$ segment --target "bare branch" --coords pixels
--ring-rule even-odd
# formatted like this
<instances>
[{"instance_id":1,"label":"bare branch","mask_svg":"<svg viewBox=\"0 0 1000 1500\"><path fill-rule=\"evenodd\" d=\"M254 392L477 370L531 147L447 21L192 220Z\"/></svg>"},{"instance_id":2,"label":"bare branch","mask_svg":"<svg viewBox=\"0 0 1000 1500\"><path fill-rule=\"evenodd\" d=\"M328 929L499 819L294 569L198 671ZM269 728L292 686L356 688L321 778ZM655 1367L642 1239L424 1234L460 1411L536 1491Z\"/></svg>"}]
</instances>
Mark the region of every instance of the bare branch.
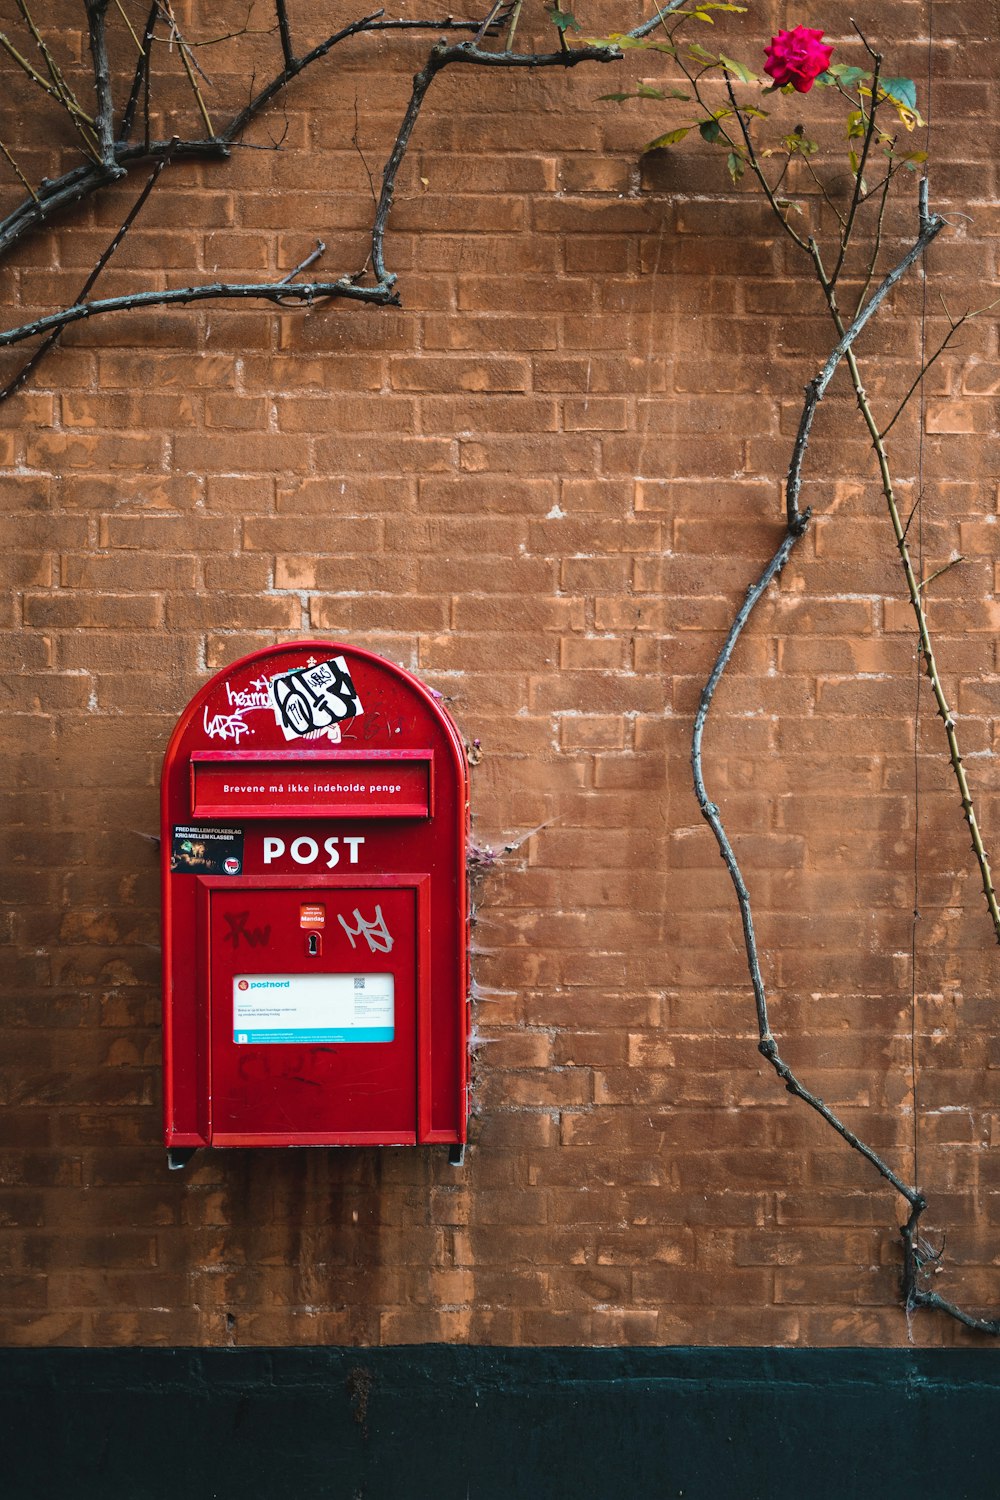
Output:
<instances>
[{"instance_id":1,"label":"bare branch","mask_svg":"<svg viewBox=\"0 0 1000 1500\"><path fill-rule=\"evenodd\" d=\"M346 277L335 281L294 284L276 283L238 283L216 282L195 286L149 291L77 303L17 328L0 332L0 348L14 346L35 336L63 330L67 326L105 314L163 306L182 306L206 300L264 300L280 304L286 299L309 304L328 298L345 298L379 305L398 304L399 298L392 290L392 280L370 287L359 287Z\"/></svg>"},{"instance_id":2,"label":"bare branch","mask_svg":"<svg viewBox=\"0 0 1000 1500\"><path fill-rule=\"evenodd\" d=\"M291 271L281 279L280 286L291 282L294 278L319 260L325 252L326 246L322 240L318 240L315 248Z\"/></svg>"},{"instance_id":3,"label":"bare branch","mask_svg":"<svg viewBox=\"0 0 1000 1500\"><path fill-rule=\"evenodd\" d=\"M787 1090L814 1109L853 1148L865 1157L875 1168L911 1205L920 1197L916 1189L908 1186L871 1147L854 1134L822 1100L805 1088L781 1057L770 1027L766 993L760 964L749 893L717 806L709 798L703 775L702 744L704 729L716 689L755 606L784 567L795 544L808 526L809 512L805 513L797 527L788 526L781 542L755 583L751 586L733 622L700 697L694 725L691 758L696 798L702 813L713 832L734 887L741 917L747 963L756 1005L760 1051L782 1079Z\"/></svg>"},{"instance_id":4,"label":"bare branch","mask_svg":"<svg viewBox=\"0 0 1000 1500\"><path fill-rule=\"evenodd\" d=\"M86 0L89 42L93 63L97 107L95 122L101 160L105 168L114 176L124 175L124 169L120 168L115 160L114 147L113 106L106 36L106 16L109 0Z\"/></svg>"},{"instance_id":5,"label":"bare branch","mask_svg":"<svg viewBox=\"0 0 1000 1500\"><path fill-rule=\"evenodd\" d=\"M291 34L286 0L275 0L275 9L284 62L286 70L291 69L296 61L291 39Z\"/></svg>"},{"instance_id":6,"label":"bare branch","mask_svg":"<svg viewBox=\"0 0 1000 1500\"><path fill-rule=\"evenodd\" d=\"M122 142L127 142L131 134L135 112L140 95L144 88L148 79L152 44L159 14L158 0L153 0L147 19L140 45L140 56L137 63L129 96L122 118L119 135Z\"/></svg>"},{"instance_id":7,"label":"bare branch","mask_svg":"<svg viewBox=\"0 0 1000 1500\"><path fill-rule=\"evenodd\" d=\"M383 184L376 211L372 234L372 266L379 282L394 280L385 268L383 245L386 227L393 200L396 178L425 96L435 76L446 66L456 63L490 67L509 68L572 67L584 62L608 62L619 59L620 53L612 46L586 46L545 54L483 51L473 41L449 45L442 40L432 48L425 65L414 77L410 101L383 172Z\"/></svg>"},{"instance_id":8,"label":"bare branch","mask_svg":"<svg viewBox=\"0 0 1000 1500\"><path fill-rule=\"evenodd\" d=\"M739 608L700 697L693 730L691 757L695 794L702 814L712 829L735 890L742 923L747 966L755 1001L761 1054L770 1062L788 1091L812 1108L902 1196L911 1209L902 1234L904 1258L903 1289L908 1311L922 1306L944 1312L972 1330L1000 1336L1000 1320L977 1318L923 1285L916 1227L927 1203L918 1186L908 1184L819 1098L804 1087L782 1058L771 1030L748 889L716 805L709 798L702 771L703 733L716 690L754 607L783 568L796 542L808 525L810 512L798 510L801 465L815 409L840 359L847 360L858 403L872 439L918 625L921 651L948 737L949 753L962 795L963 814L969 826L997 936L1000 941L1000 915L954 733L954 725L941 688L920 595L923 585L916 584L894 496L885 450L863 388L853 348L854 340L893 286L942 228L944 221L929 211L926 182L921 183L918 204L918 235L913 245L886 277L849 327L845 328L837 310L834 281L825 274L818 246L809 242L816 273L840 336L821 373L808 386L789 471L785 536ZM936 577L960 560L956 558L931 577Z\"/></svg>"},{"instance_id":9,"label":"bare branch","mask_svg":"<svg viewBox=\"0 0 1000 1500\"><path fill-rule=\"evenodd\" d=\"M864 171L875 134L878 104L877 96L882 59L881 55L873 51L862 34L857 31L873 60L873 71L871 89L871 105L869 110L862 150L856 173L852 199L841 235L840 251L830 276L830 285L836 285L848 250L863 190Z\"/></svg>"},{"instance_id":10,"label":"bare branch","mask_svg":"<svg viewBox=\"0 0 1000 1500\"><path fill-rule=\"evenodd\" d=\"M657 7L656 14L627 33L630 38L641 39L651 34L655 29L663 24L666 17L681 8L686 0L669 0L666 4Z\"/></svg>"},{"instance_id":11,"label":"bare branch","mask_svg":"<svg viewBox=\"0 0 1000 1500\"><path fill-rule=\"evenodd\" d=\"M920 1218L927 1205L922 1194L913 1203L907 1220L900 1230L904 1254L903 1286L904 1302L908 1313L921 1307L944 1312L971 1330L993 1336L1000 1336L1000 1319L977 1318L923 1285L921 1279L923 1260L917 1247L917 1229Z\"/></svg>"},{"instance_id":12,"label":"bare branch","mask_svg":"<svg viewBox=\"0 0 1000 1500\"><path fill-rule=\"evenodd\" d=\"M167 155L156 163L144 187L118 230L99 258L77 297L76 304L83 304L99 277L120 245L141 211L162 171L169 163L170 159ZM0 403L6 400L20 388L44 357L59 339L63 329L57 328L49 332L18 372L0 391Z\"/></svg>"},{"instance_id":13,"label":"bare branch","mask_svg":"<svg viewBox=\"0 0 1000 1500\"><path fill-rule=\"evenodd\" d=\"M382 10L371 13L328 37L290 67L284 68L216 134L204 140L184 139L173 149L171 142L146 139L138 146L129 143L138 101L144 90L148 93L150 46L160 6L153 4L144 35L145 54L139 60L122 123L120 140L115 143L114 159L117 166L153 161L171 150L178 161L186 157L223 159L251 122L294 77L327 54L336 44L360 33L388 30L449 32L478 30L480 22L446 17L442 19L384 20ZM36 195L22 202L0 222L0 259L25 235L68 206L103 188L119 174L113 173L99 160L72 169L58 178L41 184ZM41 80L54 99L60 97Z\"/></svg>"}]
</instances>

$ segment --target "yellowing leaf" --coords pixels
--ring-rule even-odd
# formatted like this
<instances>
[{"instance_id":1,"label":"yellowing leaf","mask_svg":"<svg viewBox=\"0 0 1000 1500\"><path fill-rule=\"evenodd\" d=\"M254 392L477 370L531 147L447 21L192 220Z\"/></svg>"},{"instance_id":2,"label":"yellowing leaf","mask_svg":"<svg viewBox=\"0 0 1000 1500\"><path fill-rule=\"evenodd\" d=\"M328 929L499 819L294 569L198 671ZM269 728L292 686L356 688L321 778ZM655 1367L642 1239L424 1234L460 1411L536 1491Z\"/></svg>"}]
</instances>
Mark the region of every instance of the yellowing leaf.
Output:
<instances>
[{"instance_id":1,"label":"yellowing leaf","mask_svg":"<svg viewBox=\"0 0 1000 1500\"><path fill-rule=\"evenodd\" d=\"M689 132L692 127L681 127L665 134L651 141L642 148L642 154L655 150L668 147L682 140Z\"/></svg>"}]
</instances>

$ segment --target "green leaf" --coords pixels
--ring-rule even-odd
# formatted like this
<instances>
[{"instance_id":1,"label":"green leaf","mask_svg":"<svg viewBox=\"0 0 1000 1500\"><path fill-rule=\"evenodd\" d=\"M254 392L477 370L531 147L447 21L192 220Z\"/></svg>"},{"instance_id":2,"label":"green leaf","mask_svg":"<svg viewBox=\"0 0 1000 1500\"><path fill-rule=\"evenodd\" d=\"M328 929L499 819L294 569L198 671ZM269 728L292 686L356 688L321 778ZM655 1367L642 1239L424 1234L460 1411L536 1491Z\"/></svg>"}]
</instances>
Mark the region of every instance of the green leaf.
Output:
<instances>
[{"instance_id":1,"label":"green leaf","mask_svg":"<svg viewBox=\"0 0 1000 1500\"><path fill-rule=\"evenodd\" d=\"M668 147L682 140L689 132L692 127L681 127L665 134L647 143L642 149L642 154L655 150Z\"/></svg>"},{"instance_id":2,"label":"green leaf","mask_svg":"<svg viewBox=\"0 0 1000 1500\"><path fill-rule=\"evenodd\" d=\"M687 43L687 49L689 54L698 60L705 61L713 65L718 63L719 59L702 48L696 43Z\"/></svg>"},{"instance_id":3,"label":"green leaf","mask_svg":"<svg viewBox=\"0 0 1000 1500\"><path fill-rule=\"evenodd\" d=\"M582 29L575 16L568 12L553 8L548 10L549 18L554 26L564 35L569 30L579 33Z\"/></svg>"},{"instance_id":4,"label":"green leaf","mask_svg":"<svg viewBox=\"0 0 1000 1500\"><path fill-rule=\"evenodd\" d=\"M896 77L886 77L879 80L879 88L881 93L913 111L917 110L917 96L915 83L908 78Z\"/></svg>"},{"instance_id":5,"label":"green leaf","mask_svg":"<svg viewBox=\"0 0 1000 1500\"><path fill-rule=\"evenodd\" d=\"M846 127L846 135L848 140L855 139L863 139L866 132L866 123L864 114L860 111L853 111L847 116Z\"/></svg>"},{"instance_id":6,"label":"green leaf","mask_svg":"<svg viewBox=\"0 0 1000 1500\"><path fill-rule=\"evenodd\" d=\"M639 84L636 93L636 97L645 98L654 98L659 100L678 99L686 101L690 99L690 95L678 89L670 89L663 91L646 84Z\"/></svg>"},{"instance_id":7,"label":"green leaf","mask_svg":"<svg viewBox=\"0 0 1000 1500\"><path fill-rule=\"evenodd\" d=\"M805 136L802 124L795 126L794 131L782 139L782 144L789 154L798 154L808 157L816 153L819 148L817 143Z\"/></svg>"},{"instance_id":8,"label":"green leaf","mask_svg":"<svg viewBox=\"0 0 1000 1500\"><path fill-rule=\"evenodd\" d=\"M614 47L623 52L630 50L649 50L664 53L673 56L677 56L677 48L668 41L653 41L633 37L626 33L613 32L604 37L582 37L583 45L598 47Z\"/></svg>"},{"instance_id":9,"label":"green leaf","mask_svg":"<svg viewBox=\"0 0 1000 1500\"><path fill-rule=\"evenodd\" d=\"M860 68L843 64L834 64L827 69L825 74L821 75L817 81L825 80L829 77L835 79L844 87L850 89L860 79L869 79L871 74Z\"/></svg>"},{"instance_id":10,"label":"green leaf","mask_svg":"<svg viewBox=\"0 0 1000 1500\"><path fill-rule=\"evenodd\" d=\"M610 101L620 103L630 99L653 99L661 101L672 99L689 100L690 96L679 90L671 89L665 92L647 85L640 84L636 91L618 92L597 96L599 101Z\"/></svg>"},{"instance_id":11,"label":"green leaf","mask_svg":"<svg viewBox=\"0 0 1000 1500\"><path fill-rule=\"evenodd\" d=\"M664 53L674 57L677 55L677 49L671 42L659 41L655 42L639 38L635 38L623 33L611 33L605 37L582 37L583 45L599 47L614 47L623 52L630 50L649 50Z\"/></svg>"},{"instance_id":12,"label":"green leaf","mask_svg":"<svg viewBox=\"0 0 1000 1500\"><path fill-rule=\"evenodd\" d=\"M743 64L720 53L719 60L725 71L735 76L745 84L750 84L758 81L758 76L753 73Z\"/></svg>"},{"instance_id":13,"label":"green leaf","mask_svg":"<svg viewBox=\"0 0 1000 1500\"><path fill-rule=\"evenodd\" d=\"M717 141L721 133L721 128L717 120L713 119L708 119L700 122L698 126L699 132L704 140L709 143L713 143Z\"/></svg>"},{"instance_id":14,"label":"green leaf","mask_svg":"<svg viewBox=\"0 0 1000 1500\"><path fill-rule=\"evenodd\" d=\"M631 37L627 34L612 32L606 37L587 37L583 39L586 46L613 46L622 51L637 49L644 49L646 45L643 40Z\"/></svg>"},{"instance_id":15,"label":"green leaf","mask_svg":"<svg viewBox=\"0 0 1000 1500\"><path fill-rule=\"evenodd\" d=\"M743 159L737 152L729 151L727 158L727 166L731 177L734 183L738 182L745 172L745 164Z\"/></svg>"}]
</instances>

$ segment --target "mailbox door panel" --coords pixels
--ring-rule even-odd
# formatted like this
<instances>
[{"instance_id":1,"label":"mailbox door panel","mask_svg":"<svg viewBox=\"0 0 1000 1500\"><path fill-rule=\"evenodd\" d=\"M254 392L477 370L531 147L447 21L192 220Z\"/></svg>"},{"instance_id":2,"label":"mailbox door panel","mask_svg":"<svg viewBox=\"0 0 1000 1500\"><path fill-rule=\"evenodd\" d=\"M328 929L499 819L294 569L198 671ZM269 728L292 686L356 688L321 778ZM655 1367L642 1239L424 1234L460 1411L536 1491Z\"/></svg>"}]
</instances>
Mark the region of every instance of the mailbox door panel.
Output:
<instances>
[{"instance_id":1,"label":"mailbox door panel","mask_svg":"<svg viewBox=\"0 0 1000 1500\"><path fill-rule=\"evenodd\" d=\"M211 1024L212 1138L215 1144L265 1144L410 1143L416 1139L419 948L426 915L420 888L362 884L345 881L304 888L262 881L250 887L209 888L207 906Z\"/></svg>"}]
</instances>

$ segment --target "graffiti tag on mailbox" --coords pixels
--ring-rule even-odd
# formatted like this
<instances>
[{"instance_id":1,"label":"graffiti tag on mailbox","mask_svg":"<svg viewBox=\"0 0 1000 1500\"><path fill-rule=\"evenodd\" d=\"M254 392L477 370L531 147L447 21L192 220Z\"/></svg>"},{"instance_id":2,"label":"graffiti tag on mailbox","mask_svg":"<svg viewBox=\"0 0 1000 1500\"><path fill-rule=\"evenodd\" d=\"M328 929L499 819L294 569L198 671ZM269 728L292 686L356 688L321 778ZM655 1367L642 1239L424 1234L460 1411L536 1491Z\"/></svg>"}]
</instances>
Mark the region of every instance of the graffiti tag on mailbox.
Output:
<instances>
[{"instance_id":1,"label":"graffiti tag on mailbox","mask_svg":"<svg viewBox=\"0 0 1000 1500\"><path fill-rule=\"evenodd\" d=\"M357 924L353 929L343 915L338 914L338 919L350 941L352 948L356 948L355 938L365 938L372 953L390 953L393 947L394 940L389 931L380 905L376 905L374 918L368 922L362 917L358 908L354 909L353 915Z\"/></svg>"},{"instance_id":2,"label":"graffiti tag on mailbox","mask_svg":"<svg viewBox=\"0 0 1000 1500\"><path fill-rule=\"evenodd\" d=\"M252 928L248 926L250 912L245 910L237 913L225 912L225 919L230 929L224 936L223 941L232 943L234 951L238 949L242 938L250 948L269 943L271 929L270 924Z\"/></svg>"},{"instance_id":3,"label":"graffiti tag on mailbox","mask_svg":"<svg viewBox=\"0 0 1000 1500\"><path fill-rule=\"evenodd\" d=\"M357 717L364 712L344 656L339 656L332 659L275 676L270 683L271 699L276 721L287 741L339 727L343 721Z\"/></svg>"}]
</instances>

